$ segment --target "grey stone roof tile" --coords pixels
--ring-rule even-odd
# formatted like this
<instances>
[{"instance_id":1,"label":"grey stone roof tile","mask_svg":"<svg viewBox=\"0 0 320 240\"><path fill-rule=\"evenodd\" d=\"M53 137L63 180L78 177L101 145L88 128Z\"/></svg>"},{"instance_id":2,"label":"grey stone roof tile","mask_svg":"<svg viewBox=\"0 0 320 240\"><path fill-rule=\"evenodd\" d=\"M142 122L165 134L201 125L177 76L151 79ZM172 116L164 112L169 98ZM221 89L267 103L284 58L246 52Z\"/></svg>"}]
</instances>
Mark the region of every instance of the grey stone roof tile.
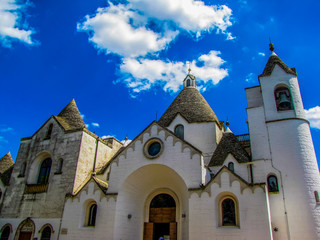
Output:
<instances>
[{"instance_id":1,"label":"grey stone roof tile","mask_svg":"<svg viewBox=\"0 0 320 240\"><path fill-rule=\"evenodd\" d=\"M228 154L232 154L239 163L245 163L250 161L250 157L236 137L233 133L229 132L225 132L216 149L209 163L208 167L214 166L218 166L223 165L224 162Z\"/></svg>"},{"instance_id":2,"label":"grey stone roof tile","mask_svg":"<svg viewBox=\"0 0 320 240\"><path fill-rule=\"evenodd\" d=\"M55 117L59 122L65 129L66 130L70 130L77 129L86 128L85 124L81 116L74 99L72 99L72 101Z\"/></svg>"},{"instance_id":3,"label":"grey stone roof tile","mask_svg":"<svg viewBox=\"0 0 320 240\"><path fill-rule=\"evenodd\" d=\"M3 156L0 160L0 174L2 174L6 171L12 166L14 165L14 162L10 153L9 151L7 154Z\"/></svg>"},{"instance_id":4,"label":"grey stone roof tile","mask_svg":"<svg viewBox=\"0 0 320 240\"><path fill-rule=\"evenodd\" d=\"M274 54L275 55L271 55L268 61L262 74L258 76L261 77L270 76L275 66L276 65L280 66L286 73L291 74L297 76L297 74L295 68L289 68L278 56Z\"/></svg>"},{"instance_id":5,"label":"grey stone roof tile","mask_svg":"<svg viewBox=\"0 0 320 240\"><path fill-rule=\"evenodd\" d=\"M164 127L168 127L174 119L178 113L182 115L189 123L212 122L216 122L220 128L220 123L218 119L208 103L197 89L193 87L187 87L182 90L162 116L158 122L160 126Z\"/></svg>"}]
</instances>

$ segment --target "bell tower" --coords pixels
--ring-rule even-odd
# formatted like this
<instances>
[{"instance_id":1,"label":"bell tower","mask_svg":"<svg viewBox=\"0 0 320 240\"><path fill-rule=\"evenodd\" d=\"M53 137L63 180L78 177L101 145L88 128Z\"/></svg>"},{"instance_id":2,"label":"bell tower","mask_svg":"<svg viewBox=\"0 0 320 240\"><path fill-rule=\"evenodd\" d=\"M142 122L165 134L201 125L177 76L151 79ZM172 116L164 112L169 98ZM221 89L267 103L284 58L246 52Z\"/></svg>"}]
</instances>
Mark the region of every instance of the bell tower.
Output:
<instances>
[{"instance_id":1,"label":"bell tower","mask_svg":"<svg viewBox=\"0 0 320 240\"><path fill-rule=\"evenodd\" d=\"M273 44L270 44L271 54L263 72L259 77L259 86L248 88L246 90L248 106L247 111L252 150L252 158L254 165L264 166L265 176L256 174L256 180L267 182L267 180L272 174L278 178L279 186L279 191L275 193L269 193L272 225L280 232L273 232L274 236L282 236L278 239L320 239L320 206L315 197L320 190L320 179L318 166L310 131L309 123L305 116L296 70L287 66L277 55L274 51Z\"/></svg>"}]
</instances>

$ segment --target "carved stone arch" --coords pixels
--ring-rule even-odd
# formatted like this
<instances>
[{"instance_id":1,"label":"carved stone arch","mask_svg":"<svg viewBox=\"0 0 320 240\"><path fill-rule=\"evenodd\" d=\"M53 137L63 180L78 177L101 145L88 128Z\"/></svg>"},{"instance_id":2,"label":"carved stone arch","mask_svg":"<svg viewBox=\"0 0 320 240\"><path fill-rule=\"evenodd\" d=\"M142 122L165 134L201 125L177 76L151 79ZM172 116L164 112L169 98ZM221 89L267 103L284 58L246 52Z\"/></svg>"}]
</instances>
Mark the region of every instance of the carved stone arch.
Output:
<instances>
[{"instance_id":1,"label":"carved stone arch","mask_svg":"<svg viewBox=\"0 0 320 240\"><path fill-rule=\"evenodd\" d=\"M0 239L2 240L6 240L10 239L10 236L12 232L12 228L11 224L7 223L8 224L5 224L2 228L0 232L0 237L1 235Z\"/></svg>"},{"instance_id":2,"label":"carved stone arch","mask_svg":"<svg viewBox=\"0 0 320 240\"><path fill-rule=\"evenodd\" d=\"M0 231L2 233L6 227L9 227L10 229L10 233L14 232L13 231L12 225L9 223L8 223L4 225L3 226Z\"/></svg>"},{"instance_id":3,"label":"carved stone arch","mask_svg":"<svg viewBox=\"0 0 320 240\"><path fill-rule=\"evenodd\" d=\"M88 227L94 227L96 222L97 210L98 205L96 200L92 198L88 198L90 199L85 200L83 204L82 211L81 226ZM93 214L92 211L92 206L96 205L94 206L96 206L95 212ZM92 216L94 219L94 223L92 226Z\"/></svg>"},{"instance_id":4,"label":"carved stone arch","mask_svg":"<svg viewBox=\"0 0 320 240\"><path fill-rule=\"evenodd\" d=\"M29 234L31 236L30 239L33 239L35 231L35 225L32 219L28 217L28 218L21 222L16 231L16 233L14 239L14 240L18 240L20 235L23 234Z\"/></svg>"},{"instance_id":5,"label":"carved stone arch","mask_svg":"<svg viewBox=\"0 0 320 240\"><path fill-rule=\"evenodd\" d=\"M33 184L37 183L38 178L41 164L45 159L50 158L51 158L52 162L54 161L51 153L47 151L42 151L44 152L39 153L32 162L29 168L28 173L27 183L29 184Z\"/></svg>"},{"instance_id":6,"label":"carved stone arch","mask_svg":"<svg viewBox=\"0 0 320 240\"><path fill-rule=\"evenodd\" d=\"M235 223L233 226L241 227L240 226L240 218L239 214L240 212L239 207L239 203L238 199L234 193L230 192L223 192L219 194L218 194L216 198L216 207L218 214L218 223L219 227L225 226L229 226L228 225L224 225L223 218L223 202L226 200L230 199L234 204Z\"/></svg>"},{"instance_id":7,"label":"carved stone arch","mask_svg":"<svg viewBox=\"0 0 320 240\"><path fill-rule=\"evenodd\" d=\"M48 227L52 230L51 231L52 235L54 232L54 230L51 224L50 223L46 223L48 224L43 225L39 231L37 232L42 233L45 228Z\"/></svg>"},{"instance_id":8,"label":"carved stone arch","mask_svg":"<svg viewBox=\"0 0 320 240\"><path fill-rule=\"evenodd\" d=\"M166 188L159 188L161 189L157 189L151 193L150 193L146 199L144 208L144 221L147 222L149 218L150 208L151 201L158 195L161 194L165 194L169 195L174 199L176 206L176 219L179 219L180 213L180 205L181 205L178 197L175 192L170 189Z\"/></svg>"}]
</instances>

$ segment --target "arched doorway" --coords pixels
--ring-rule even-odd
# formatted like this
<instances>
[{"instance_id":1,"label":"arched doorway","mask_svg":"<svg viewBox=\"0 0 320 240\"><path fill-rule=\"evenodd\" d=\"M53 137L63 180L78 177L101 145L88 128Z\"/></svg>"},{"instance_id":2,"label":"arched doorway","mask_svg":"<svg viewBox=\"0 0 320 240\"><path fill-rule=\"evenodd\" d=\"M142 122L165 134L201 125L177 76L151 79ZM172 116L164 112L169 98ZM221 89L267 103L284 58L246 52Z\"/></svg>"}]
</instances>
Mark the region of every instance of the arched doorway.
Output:
<instances>
[{"instance_id":1,"label":"arched doorway","mask_svg":"<svg viewBox=\"0 0 320 240\"><path fill-rule=\"evenodd\" d=\"M144 240L159 240L162 236L164 239L177 240L177 233L176 210L176 203L173 197L166 193L162 193L155 196L152 200L150 204L149 211L149 222L146 222L144 228Z\"/></svg>"},{"instance_id":2,"label":"arched doorway","mask_svg":"<svg viewBox=\"0 0 320 240\"><path fill-rule=\"evenodd\" d=\"M30 240L34 237L33 236L35 229L35 225L33 221L29 218L28 218L21 223L20 224L17 229L16 234L14 239L17 240Z\"/></svg>"}]
</instances>

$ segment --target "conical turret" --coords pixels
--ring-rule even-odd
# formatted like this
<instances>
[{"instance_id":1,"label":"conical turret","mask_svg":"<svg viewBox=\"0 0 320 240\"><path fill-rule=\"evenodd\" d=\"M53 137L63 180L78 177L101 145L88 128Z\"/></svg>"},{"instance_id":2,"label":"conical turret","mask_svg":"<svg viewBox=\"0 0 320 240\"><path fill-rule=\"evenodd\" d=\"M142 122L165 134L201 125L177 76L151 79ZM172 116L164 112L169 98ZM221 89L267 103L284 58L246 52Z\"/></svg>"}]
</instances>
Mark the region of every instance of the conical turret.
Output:
<instances>
[{"instance_id":1,"label":"conical turret","mask_svg":"<svg viewBox=\"0 0 320 240\"><path fill-rule=\"evenodd\" d=\"M59 122L63 125L64 128L68 130L71 129L75 129L86 128L85 124L81 116L74 99L72 99L72 101L60 112L56 118L57 118Z\"/></svg>"}]
</instances>

